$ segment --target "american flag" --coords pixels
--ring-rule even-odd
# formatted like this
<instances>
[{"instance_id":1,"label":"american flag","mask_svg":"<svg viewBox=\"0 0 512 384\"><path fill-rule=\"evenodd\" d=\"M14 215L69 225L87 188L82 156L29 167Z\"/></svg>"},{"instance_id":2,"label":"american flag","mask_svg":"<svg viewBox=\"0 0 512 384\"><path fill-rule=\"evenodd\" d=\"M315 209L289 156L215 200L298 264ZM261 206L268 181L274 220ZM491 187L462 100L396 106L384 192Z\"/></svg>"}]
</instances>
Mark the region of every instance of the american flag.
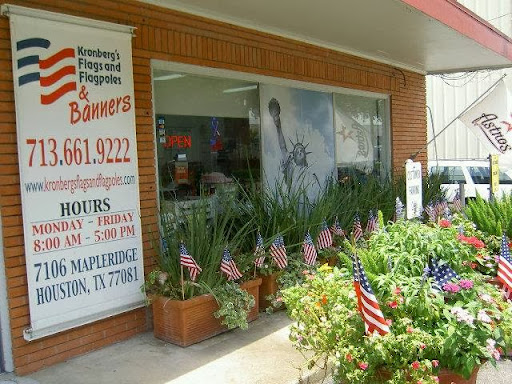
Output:
<instances>
[{"instance_id":1,"label":"american flag","mask_svg":"<svg viewBox=\"0 0 512 384\"><path fill-rule=\"evenodd\" d=\"M259 268L263 266L265 258L265 250L263 244L263 240L261 235L259 231L257 234L256 247L254 253L255 258L254 262L255 266Z\"/></svg>"},{"instance_id":2,"label":"american flag","mask_svg":"<svg viewBox=\"0 0 512 384\"><path fill-rule=\"evenodd\" d=\"M424 211L427 215L429 219L429 221L435 222L436 220L436 210L432 202L429 202L425 208L424 207Z\"/></svg>"},{"instance_id":3,"label":"american flag","mask_svg":"<svg viewBox=\"0 0 512 384\"><path fill-rule=\"evenodd\" d=\"M445 211L448 207L446 200L442 199L437 201L434 208L435 208L436 214L436 218L439 216L443 216Z\"/></svg>"},{"instance_id":4,"label":"american flag","mask_svg":"<svg viewBox=\"0 0 512 384\"><path fill-rule=\"evenodd\" d=\"M458 190L452 202L453 209L459 212L462 211L462 204L459 193Z\"/></svg>"},{"instance_id":5,"label":"american flag","mask_svg":"<svg viewBox=\"0 0 512 384\"><path fill-rule=\"evenodd\" d=\"M360 219L358 214L356 214L354 218L354 221L352 234L355 242L357 242L363 235L362 227L361 224Z\"/></svg>"},{"instance_id":6,"label":"american flag","mask_svg":"<svg viewBox=\"0 0 512 384\"><path fill-rule=\"evenodd\" d=\"M188 269L191 281L195 281L197 277L197 276L202 270L198 265L191 255L188 252L184 244L180 243L179 247L180 257L180 264Z\"/></svg>"},{"instance_id":7,"label":"american flag","mask_svg":"<svg viewBox=\"0 0 512 384\"><path fill-rule=\"evenodd\" d=\"M402 202L399 197L396 197L395 204L395 221L402 220L405 218L404 211L404 206Z\"/></svg>"},{"instance_id":8,"label":"american flag","mask_svg":"<svg viewBox=\"0 0 512 384\"><path fill-rule=\"evenodd\" d=\"M339 236L344 237L345 235L345 234L343 230L339 224L338 218L336 215L334 223L331 227L331 232L336 235Z\"/></svg>"},{"instance_id":9,"label":"american flag","mask_svg":"<svg viewBox=\"0 0 512 384\"><path fill-rule=\"evenodd\" d=\"M321 249L327 248L332 246L333 242L332 235L328 227L326 220L324 219L323 223L322 224L322 229L318 236L317 241L318 248Z\"/></svg>"},{"instance_id":10,"label":"american flag","mask_svg":"<svg viewBox=\"0 0 512 384\"><path fill-rule=\"evenodd\" d=\"M280 269L285 269L288 264L286 250L283 237L279 233L278 235L271 245L270 250L270 254L274 261Z\"/></svg>"},{"instance_id":11,"label":"american flag","mask_svg":"<svg viewBox=\"0 0 512 384\"><path fill-rule=\"evenodd\" d=\"M442 287L451 280L455 278L455 279L459 279L459 277L455 271L447 264L439 265L437 259L433 258L431 261L431 275L434 279L435 283L435 288L438 290L442 290Z\"/></svg>"},{"instance_id":12,"label":"american flag","mask_svg":"<svg viewBox=\"0 0 512 384\"><path fill-rule=\"evenodd\" d=\"M370 335L377 331L380 335L384 335L390 332L390 330L386 320L383 315L377 300L367 278L363 266L356 254L353 257L353 272L354 286L358 303L358 307L365 325L365 334Z\"/></svg>"},{"instance_id":13,"label":"american flag","mask_svg":"<svg viewBox=\"0 0 512 384\"><path fill-rule=\"evenodd\" d=\"M503 283L503 287L506 298L509 298L512 292L512 261L508 244L505 233L502 235L501 251L498 264L498 268L497 277L499 281Z\"/></svg>"},{"instance_id":14,"label":"american flag","mask_svg":"<svg viewBox=\"0 0 512 384\"><path fill-rule=\"evenodd\" d=\"M372 213L374 212L370 210L369 213L368 220L366 228L366 232L369 233L370 233L378 229L378 224L377 217Z\"/></svg>"},{"instance_id":15,"label":"american flag","mask_svg":"<svg viewBox=\"0 0 512 384\"><path fill-rule=\"evenodd\" d=\"M221 262L220 270L227 275L228 281L235 280L241 278L242 276L230 254L229 250L226 247L223 252L223 254Z\"/></svg>"},{"instance_id":16,"label":"american flag","mask_svg":"<svg viewBox=\"0 0 512 384\"><path fill-rule=\"evenodd\" d=\"M305 236L305 238L303 244L303 251L305 263L309 265L314 265L316 261L317 257L317 252L313 243L313 242L312 238L308 230Z\"/></svg>"}]
</instances>

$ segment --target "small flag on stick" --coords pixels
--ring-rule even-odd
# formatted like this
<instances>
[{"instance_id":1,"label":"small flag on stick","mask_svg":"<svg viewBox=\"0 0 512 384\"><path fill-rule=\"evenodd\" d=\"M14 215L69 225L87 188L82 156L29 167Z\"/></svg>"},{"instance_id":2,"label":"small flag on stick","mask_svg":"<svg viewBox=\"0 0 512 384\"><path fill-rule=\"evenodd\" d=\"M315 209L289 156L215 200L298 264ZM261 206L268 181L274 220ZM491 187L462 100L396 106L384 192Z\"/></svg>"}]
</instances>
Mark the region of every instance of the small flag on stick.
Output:
<instances>
[{"instance_id":1,"label":"small flag on stick","mask_svg":"<svg viewBox=\"0 0 512 384\"><path fill-rule=\"evenodd\" d=\"M225 273L227 276L228 281L236 280L242 277L242 276L230 254L229 250L226 247L223 252L223 254L220 268L221 272Z\"/></svg>"},{"instance_id":2,"label":"small flag on stick","mask_svg":"<svg viewBox=\"0 0 512 384\"><path fill-rule=\"evenodd\" d=\"M459 191L458 190L452 202L453 209L458 212L462 211L462 203L460 197Z\"/></svg>"},{"instance_id":3,"label":"small flag on stick","mask_svg":"<svg viewBox=\"0 0 512 384\"><path fill-rule=\"evenodd\" d=\"M322 225L322 229L318 236L317 242L318 248L318 249L322 249L327 248L332 246L333 242L332 235L328 227L326 220L324 218Z\"/></svg>"},{"instance_id":4,"label":"small flag on stick","mask_svg":"<svg viewBox=\"0 0 512 384\"><path fill-rule=\"evenodd\" d=\"M305 263L311 266L315 264L317 257L317 252L313 243L312 238L309 232L309 231L305 234L305 238L303 244L303 251Z\"/></svg>"},{"instance_id":5,"label":"small flag on stick","mask_svg":"<svg viewBox=\"0 0 512 384\"><path fill-rule=\"evenodd\" d=\"M345 234L339 223L338 218L336 215L334 223L331 227L331 232L335 235L343 237L345 236Z\"/></svg>"},{"instance_id":6,"label":"small flag on stick","mask_svg":"<svg viewBox=\"0 0 512 384\"><path fill-rule=\"evenodd\" d=\"M368 220L366 228L366 232L369 233L376 231L378 228L378 226L377 217L374 215L372 210L370 210L369 213Z\"/></svg>"},{"instance_id":7,"label":"small flag on stick","mask_svg":"<svg viewBox=\"0 0 512 384\"><path fill-rule=\"evenodd\" d=\"M436 222L436 210L432 202L429 202L425 208L424 207L424 212L427 214L429 221L434 222Z\"/></svg>"},{"instance_id":8,"label":"small flag on stick","mask_svg":"<svg viewBox=\"0 0 512 384\"><path fill-rule=\"evenodd\" d=\"M512 291L512 261L508 244L507 239L505 233L503 233L502 237L500 257L499 258L497 276L498 280L503 283L504 294L506 298L510 298Z\"/></svg>"},{"instance_id":9,"label":"small flag on stick","mask_svg":"<svg viewBox=\"0 0 512 384\"><path fill-rule=\"evenodd\" d=\"M357 255L353 255L353 276L356 295L358 302L358 307L361 313L362 318L365 324L365 332L368 336L377 331L380 335L384 335L390 332L389 326L380 309L380 307L368 280L363 267Z\"/></svg>"},{"instance_id":10,"label":"small flag on stick","mask_svg":"<svg viewBox=\"0 0 512 384\"><path fill-rule=\"evenodd\" d=\"M284 239L279 233L278 235L271 245L270 250L270 254L274 261L280 269L284 269L288 265L286 249L284 243Z\"/></svg>"},{"instance_id":11,"label":"small flag on stick","mask_svg":"<svg viewBox=\"0 0 512 384\"><path fill-rule=\"evenodd\" d=\"M261 235L259 231L257 234L256 247L254 253L255 258L254 262L255 266L259 268L263 266L265 258L265 250L263 244L263 240Z\"/></svg>"},{"instance_id":12,"label":"small flag on stick","mask_svg":"<svg viewBox=\"0 0 512 384\"><path fill-rule=\"evenodd\" d=\"M435 283L435 288L438 290L442 290L444 285L453 279L459 279L459 277L455 271L447 264L439 265L437 259L433 258L431 261L431 265L430 272L431 270L431 275L434 279Z\"/></svg>"},{"instance_id":13,"label":"small flag on stick","mask_svg":"<svg viewBox=\"0 0 512 384\"><path fill-rule=\"evenodd\" d=\"M360 219L358 214L356 214L354 218L354 221L352 234L355 242L357 242L363 235L362 227L361 224Z\"/></svg>"},{"instance_id":14,"label":"small flag on stick","mask_svg":"<svg viewBox=\"0 0 512 384\"><path fill-rule=\"evenodd\" d=\"M181 266L185 267L189 270L190 280L194 282L196 280L197 276L202 270L198 265L194 259L188 252L184 244L180 243L179 247L180 255L180 262Z\"/></svg>"}]
</instances>

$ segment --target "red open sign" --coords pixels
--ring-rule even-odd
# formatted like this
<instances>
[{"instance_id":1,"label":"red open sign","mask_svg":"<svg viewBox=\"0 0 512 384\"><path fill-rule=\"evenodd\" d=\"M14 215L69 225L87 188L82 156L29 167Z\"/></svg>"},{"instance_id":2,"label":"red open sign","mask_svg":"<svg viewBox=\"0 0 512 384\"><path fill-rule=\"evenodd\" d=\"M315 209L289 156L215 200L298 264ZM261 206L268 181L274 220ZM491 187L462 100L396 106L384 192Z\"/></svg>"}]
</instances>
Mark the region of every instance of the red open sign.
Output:
<instances>
[{"instance_id":1,"label":"red open sign","mask_svg":"<svg viewBox=\"0 0 512 384\"><path fill-rule=\"evenodd\" d=\"M163 148L171 148L175 147L182 148L190 148L191 146L191 136L189 135L168 135L164 144L163 142Z\"/></svg>"}]
</instances>

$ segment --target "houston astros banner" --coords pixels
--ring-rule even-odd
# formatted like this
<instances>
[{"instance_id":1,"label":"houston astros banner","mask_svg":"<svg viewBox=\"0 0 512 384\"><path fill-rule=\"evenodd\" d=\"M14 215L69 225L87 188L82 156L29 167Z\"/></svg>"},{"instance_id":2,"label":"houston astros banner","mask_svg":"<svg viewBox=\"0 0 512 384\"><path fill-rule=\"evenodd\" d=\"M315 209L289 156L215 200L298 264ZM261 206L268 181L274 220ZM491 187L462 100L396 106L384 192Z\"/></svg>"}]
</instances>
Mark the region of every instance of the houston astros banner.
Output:
<instances>
[{"instance_id":1,"label":"houston astros banner","mask_svg":"<svg viewBox=\"0 0 512 384\"><path fill-rule=\"evenodd\" d=\"M500 154L502 159L510 159L512 152L512 125L511 110L509 104L508 92L505 84L502 79L495 88L481 101L475 105L462 115L460 119L477 137L487 148L491 154Z\"/></svg>"},{"instance_id":2,"label":"houston astros banner","mask_svg":"<svg viewBox=\"0 0 512 384\"><path fill-rule=\"evenodd\" d=\"M143 261L140 218L131 43L132 36L130 27L7 5L2 7L2 12L10 17L11 39L24 236L31 327L25 331L25 339L31 340L129 310L144 304L140 289L143 279Z\"/></svg>"}]
</instances>

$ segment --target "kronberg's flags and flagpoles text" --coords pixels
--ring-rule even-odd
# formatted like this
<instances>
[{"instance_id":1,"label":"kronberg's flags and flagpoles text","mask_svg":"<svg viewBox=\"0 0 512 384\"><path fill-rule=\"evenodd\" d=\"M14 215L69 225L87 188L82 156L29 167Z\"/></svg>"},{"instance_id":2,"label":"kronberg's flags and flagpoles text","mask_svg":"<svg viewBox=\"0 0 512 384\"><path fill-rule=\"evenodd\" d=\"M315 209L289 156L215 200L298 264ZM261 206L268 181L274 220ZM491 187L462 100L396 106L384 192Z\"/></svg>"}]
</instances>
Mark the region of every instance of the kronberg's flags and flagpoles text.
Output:
<instances>
[{"instance_id":1,"label":"kronberg's flags and flagpoles text","mask_svg":"<svg viewBox=\"0 0 512 384\"><path fill-rule=\"evenodd\" d=\"M467 111L459 118L477 137L486 147L491 154L499 154L501 160L506 163L512 163L512 109L510 105L511 100L505 83L502 78L496 86L483 100L476 104Z\"/></svg>"}]
</instances>

